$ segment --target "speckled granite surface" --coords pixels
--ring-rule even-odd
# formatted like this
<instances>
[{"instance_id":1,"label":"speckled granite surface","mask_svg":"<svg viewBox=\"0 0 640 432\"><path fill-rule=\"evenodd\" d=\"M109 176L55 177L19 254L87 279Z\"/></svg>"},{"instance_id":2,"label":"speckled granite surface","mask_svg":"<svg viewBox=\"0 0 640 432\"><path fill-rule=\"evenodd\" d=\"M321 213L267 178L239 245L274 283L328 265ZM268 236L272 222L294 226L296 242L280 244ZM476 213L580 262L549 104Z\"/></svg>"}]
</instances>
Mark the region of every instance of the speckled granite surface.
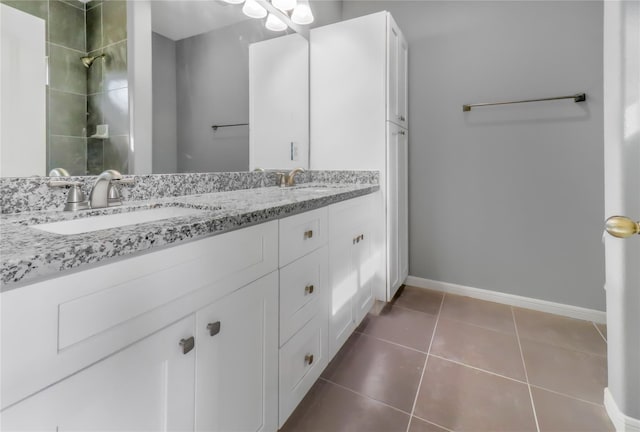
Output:
<instances>
[{"instance_id":1,"label":"speckled granite surface","mask_svg":"<svg viewBox=\"0 0 640 432\"><path fill-rule=\"evenodd\" d=\"M224 232L310 210L379 190L377 173L363 176L342 172L342 175L325 175L323 184L313 182L313 173L306 173L308 182L293 188L265 187L253 187L240 190L210 193L195 193L183 196L167 196L176 192L158 189L154 192L159 196L145 201L127 201L124 206L98 210L91 210L72 213L59 211L38 211L3 214L0 224L0 290L5 291L38 281L60 275L65 271L166 245ZM59 235L32 228L31 225L97 215L132 211L163 206L177 206L204 210L200 214L74 235ZM256 177L269 178L270 173L249 173ZM192 191L202 187L193 182ZM335 182L328 182L328 178L334 178ZM371 183L364 183L361 179L366 179ZM346 183L339 183L341 177ZM145 194L151 194L147 188Z\"/></svg>"},{"instance_id":2,"label":"speckled granite surface","mask_svg":"<svg viewBox=\"0 0 640 432\"><path fill-rule=\"evenodd\" d=\"M136 181L133 185L119 186L124 201L134 201L199 194L265 187L276 185L276 170L266 172L230 172L208 173L170 174L135 176L124 176L128 179L132 178ZM48 177L29 177L27 178L0 178L0 214L48 210L62 210L66 200L66 190L62 188L52 188L47 185ZM296 176L296 183L301 184L313 182L330 183L369 184L378 184L378 171L307 171ZM95 175L94 176L71 177L70 180L82 182L86 197L96 179Z\"/></svg>"}]
</instances>

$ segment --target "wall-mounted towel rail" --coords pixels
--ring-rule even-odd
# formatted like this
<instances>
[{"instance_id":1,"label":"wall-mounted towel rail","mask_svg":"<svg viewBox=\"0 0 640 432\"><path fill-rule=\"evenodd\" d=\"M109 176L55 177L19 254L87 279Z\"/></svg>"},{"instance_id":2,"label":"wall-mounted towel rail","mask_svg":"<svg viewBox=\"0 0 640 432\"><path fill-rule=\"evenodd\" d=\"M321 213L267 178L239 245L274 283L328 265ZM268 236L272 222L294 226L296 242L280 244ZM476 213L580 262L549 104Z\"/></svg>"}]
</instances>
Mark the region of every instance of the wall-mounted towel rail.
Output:
<instances>
[{"instance_id":1,"label":"wall-mounted towel rail","mask_svg":"<svg viewBox=\"0 0 640 432\"><path fill-rule=\"evenodd\" d=\"M515 104L533 102L546 101L566 99L574 99L574 102L582 102L586 100L586 93L579 93L573 95L554 97L535 99L523 100L504 102L482 103L473 104L469 104L463 105L463 112L471 111L471 107L477 107L499 105Z\"/></svg>"},{"instance_id":2,"label":"wall-mounted towel rail","mask_svg":"<svg viewBox=\"0 0 640 432\"><path fill-rule=\"evenodd\" d=\"M230 124L216 125L212 125L212 129L217 132L218 128L230 127L243 126L247 126L250 124L246 123L242 123L244 124Z\"/></svg>"}]
</instances>

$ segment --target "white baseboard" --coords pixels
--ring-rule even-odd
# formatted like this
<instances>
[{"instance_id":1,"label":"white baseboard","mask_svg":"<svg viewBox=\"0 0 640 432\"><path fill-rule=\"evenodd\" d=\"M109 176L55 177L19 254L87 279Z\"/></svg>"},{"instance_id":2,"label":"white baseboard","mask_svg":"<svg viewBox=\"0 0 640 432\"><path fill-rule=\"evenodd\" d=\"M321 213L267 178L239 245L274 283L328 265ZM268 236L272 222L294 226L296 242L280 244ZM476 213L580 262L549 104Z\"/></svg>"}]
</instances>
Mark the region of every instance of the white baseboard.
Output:
<instances>
[{"instance_id":1,"label":"white baseboard","mask_svg":"<svg viewBox=\"0 0 640 432\"><path fill-rule=\"evenodd\" d=\"M559 315L599 323L606 323L606 312L575 306L532 298L511 294L488 290L421 278L413 276L408 276L405 283L407 285L475 298L510 305Z\"/></svg>"},{"instance_id":2,"label":"white baseboard","mask_svg":"<svg viewBox=\"0 0 640 432\"><path fill-rule=\"evenodd\" d=\"M610 418L617 432L640 432L640 419L636 419L628 416L621 412L611 394L608 388L605 388L604 393L604 403L606 411Z\"/></svg>"}]
</instances>

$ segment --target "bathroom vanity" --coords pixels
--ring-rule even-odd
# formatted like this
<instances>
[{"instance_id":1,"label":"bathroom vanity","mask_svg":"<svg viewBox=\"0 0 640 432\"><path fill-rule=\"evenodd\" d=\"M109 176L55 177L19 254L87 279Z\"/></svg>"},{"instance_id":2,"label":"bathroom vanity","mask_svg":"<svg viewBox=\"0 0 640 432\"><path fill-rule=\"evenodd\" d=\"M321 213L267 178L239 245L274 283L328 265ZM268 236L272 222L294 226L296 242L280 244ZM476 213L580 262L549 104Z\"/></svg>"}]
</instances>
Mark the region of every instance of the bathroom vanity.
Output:
<instances>
[{"instance_id":1,"label":"bathroom vanity","mask_svg":"<svg viewBox=\"0 0 640 432\"><path fill-rule=\"evenodd\" d=\"M182 216L94 231L83 224L84 233L58 234L46 231L53 223L65 225L83 219L110 218L113 208L93 213L29 212L6 215L1 225L3 238L23 238L10 257L4 242L2 269L2 430L210 430L275 431L283 424L329 362L330 317L341 316L341 337L348 337L373 304L372 280L382 263L375 261L381 239L367 229L379 191L378 184L309 183L287 188L267 187L130 202L115 212L132 215L152 209L176 208L195 210ZM30 258L33 268L14 271ZM45 257L37 247L50 250Z\"/></svg>"}]
</instances>

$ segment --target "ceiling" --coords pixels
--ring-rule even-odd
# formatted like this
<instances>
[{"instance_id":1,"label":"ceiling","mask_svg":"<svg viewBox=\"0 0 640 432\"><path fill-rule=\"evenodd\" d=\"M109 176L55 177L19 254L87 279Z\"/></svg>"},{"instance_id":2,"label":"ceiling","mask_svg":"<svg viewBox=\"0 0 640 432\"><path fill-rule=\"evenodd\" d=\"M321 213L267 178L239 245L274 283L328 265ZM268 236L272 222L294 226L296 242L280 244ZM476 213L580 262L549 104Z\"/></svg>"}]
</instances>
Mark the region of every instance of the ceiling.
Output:
<instances>
[{"instance_id":1,"label":"ceiling","mask_svg":"<svg viewBox=\"0 0 640 432\"><path fill-rule=\"evenodd\" d=\"M152 26L153 31L175 41L204 33L250 19L242 13L240 5L232 5L219 0L153 0L151 4Z\"/></svg>"}]
</instances>

